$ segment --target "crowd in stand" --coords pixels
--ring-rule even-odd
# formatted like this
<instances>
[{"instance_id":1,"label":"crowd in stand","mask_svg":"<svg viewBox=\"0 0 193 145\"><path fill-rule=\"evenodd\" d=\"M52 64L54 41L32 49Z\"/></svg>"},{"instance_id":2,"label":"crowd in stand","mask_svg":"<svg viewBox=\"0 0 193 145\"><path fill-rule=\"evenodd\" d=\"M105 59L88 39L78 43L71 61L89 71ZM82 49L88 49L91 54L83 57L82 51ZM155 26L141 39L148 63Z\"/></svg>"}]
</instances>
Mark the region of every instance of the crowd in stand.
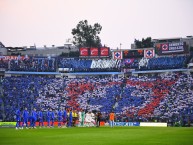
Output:
<instances>
[{"instance_id":1,"label":"crowd in stand","mask_svg":"<svg viewBox=\"0 0 193 145\"><path fill-rule=\"evenodd\" d=\"M155 70L164 68L166 69L170 69L183 68L184 62L186 58L186 56L174 56L172 57L165 57L153 58L149 60L147 68L149 69L153 69Z\"/></svg>"},{"instance_id":2,"label":"crowd in stand","mask_svg":"<svg viewBox=\"0 0 193 145\"><path fill-rule=\"evenodd\" d=\"M0 58L0 68L3 68L10 71L20 71L37 72L55 72L56 70L56 58L46 57L29 57L17 56L19 57L14 57L14 59L4 59L4 57Z\"/></svg>"},{"instance_id":3,"label":"crowd in stand","mask_svg":"<svg viewBox=\"0 0 193 145\"><path fill-rule=\"evenodd\" d=\"M58 68L66 68L70 70L68 71L75 72L95 72L106 71L110 72L115 71L120 71L121 62L120 60L106 59L88 59L70 58L58 58Z\"/></svg>"},{"instance_id":4,"label":"crowd in stand","mask_svg":"<svg viewBox=\"0 0 193 145\"><path fill-rule=\"evenodd\" d=\"M139 63L140 59L134 58L136 59L132 58L130 59L124 59L123 58L121 67L125 68L134 69L138 69L139 67Z\"/></svg>"},{"instance_id":5,"label":"crowd in stand","mask_svg":"<svg viewBox=\"0 0 193 145\"><path fill-rule=\"evenodd\" d=\"M77 110L83 109L87 111L101 111L103 115L103 118L106 118L105 114L107 114L111 111L114 110L117 115L117 120L122 121L149 121L153 118L166 121L173 120L178 121L184 118L187 122L187 115L193 122L193 96L192 98L193 91L192 89L193 79L191 75L174 73L173 74L161 75L150 77L134 77L132 76L128 78L108 77L101 78L95 77L76 78L72 79L70 78L58 78L42 76L7 77L3 78L2 86L3 92L2 102L4 105L4 114L0 115L5 117L3 119L7 121L13 121L15 109L21 107L27 107L29 111L30 109L35 108L44 112L48 111L50 108L56 112L60 109L63 109L67 107Z\"/></svg>"},{"instance_id":6,"label":"crowd in stand","mask_svg":"<svg viewBox=\"0 0 193 145\"><path fill-rule=\"evenodd\" d=\"M168 56L153 58L144 58L138 59L134 58L130 59L126 59L122 60L122 67L127 68L139 70L155 70L172 69L178 69L185 68L186 64L185 63L188 58L188 56L184 56L184 55L182 56Z\"/></svg>"},{"instance_id":7,"label":"crowd in stand","mask_svg":"<svg viewBox=\"0 0 193 145\"><path fill-rule=\"evenodd\" d=\"M20 71L41 72L56 72L58 67L59 68L64 68L68 70L70 72L103 72L101 71L110 72L117 72L121 71L121 67L122 68L141 70L151 70L172 69L177 69L184 68L186 60L189 57L185 56L172 56L152 58L149 59L145 58L131 58L120 60L112 59L108 58L98 59L70 58L66 58L60 57L56 58L50 57L24 57L18 56L17 59L5 59L2 57L0 57L0 68L5 68L6 70L15 71Z\"/></svg>"},{"instance_id":8,"label":"crowd in stand","mask_svg":"<svg viewBox=\"0 0 193 145\"><path fill-rule=\"evenodd\" d=\"M192 76L183 74L183 75L178 76L178 80L176 82L167 94L165 99L161 101L159 107L157 107L154 111L155 115L159 116L162 118L166 118L173 122L179 121L181 121L184 119L185 119L187 123L187 116L190 117L191 120L193 120L193 115L192 117L193 111L193 96L192 98L193 90L193 80ZM173 121L172 120L173 118Z\"/></svg>"},{"instance_id":9,"label":"crowd in stand","mask_svg":"<svg viewBox=\"0 0 193 145\"><path fill-rule=\"evenodd\" d=\"M15 60L10 60L10 71L22 71L39 72L54 72L56 71L55 58L25 58L27 59L19 60L21 59Z\"/></svg>"},{"instance_id":10,"label":"crowd in stand","mask_svg":"<svg viewBox=\"0 0 193 145\"><path fill-rule=\"evenodd\" d=\"M9 61L8 60L4 60L0 58L0 68L7 69L8 69L8 65Z\"/></svg>"}]
</instances>

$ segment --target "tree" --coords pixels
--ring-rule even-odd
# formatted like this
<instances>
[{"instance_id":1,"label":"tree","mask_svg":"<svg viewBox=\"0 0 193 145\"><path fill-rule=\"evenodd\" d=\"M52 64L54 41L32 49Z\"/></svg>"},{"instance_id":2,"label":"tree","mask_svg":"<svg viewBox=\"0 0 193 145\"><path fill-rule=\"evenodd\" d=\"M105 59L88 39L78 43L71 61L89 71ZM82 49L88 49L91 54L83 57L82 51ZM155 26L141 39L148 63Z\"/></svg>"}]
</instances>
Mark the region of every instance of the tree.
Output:
<instances>
[{"instance_id":1,"label":"tree","mask_svg":"<svg viewBox=\"0 0 193 145\"><path fill-rule=\"evenodd\" d=\"M137 48L144 48L153 47L153 43L151 37L147 37L146 39L142 38L142 41L136 40L135 38L135 44Z\"/></svg>"},{"instance_id":2,"label":"tree","mask_svg":"<svg viewBox=\"0 0 193 145\"><path fill-rule=\"evenodd\" d=\"M73 44L79 47L100 47L101 45L101 40L99 36L98 37L98 33L99 35L102 29L102 27L99 23L95 23L92 27L92 25L88 25L88 21L86 20L82 21L81 21L77 24L76 28L74 28L72 29L72 33L74 40L73 39Z\"/></svg>"}]
</instances>

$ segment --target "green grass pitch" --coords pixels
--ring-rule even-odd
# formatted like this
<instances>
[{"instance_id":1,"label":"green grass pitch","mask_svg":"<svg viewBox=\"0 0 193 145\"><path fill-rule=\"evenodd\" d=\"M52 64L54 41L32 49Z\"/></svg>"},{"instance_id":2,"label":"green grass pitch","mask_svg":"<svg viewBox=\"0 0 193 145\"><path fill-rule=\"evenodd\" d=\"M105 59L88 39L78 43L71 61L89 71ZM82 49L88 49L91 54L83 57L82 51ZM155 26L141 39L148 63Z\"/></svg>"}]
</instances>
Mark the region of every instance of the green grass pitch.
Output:
<instances>
[{"instance_id":1,"label":"green grass pitch","mask_svg":"<svg viewBox=\"0 0 193 145\"><path fill-rule=\"evenodd\" d=\"M107 127L95 128L94 127L90 128L81 128L75 127L77 128L44 128L16 130L13 128L0 128L0 145L193 145L193 128L179 127L169 127L165 128L157 127L119 127L111 128Z\"/></svg>"}]
</instances>

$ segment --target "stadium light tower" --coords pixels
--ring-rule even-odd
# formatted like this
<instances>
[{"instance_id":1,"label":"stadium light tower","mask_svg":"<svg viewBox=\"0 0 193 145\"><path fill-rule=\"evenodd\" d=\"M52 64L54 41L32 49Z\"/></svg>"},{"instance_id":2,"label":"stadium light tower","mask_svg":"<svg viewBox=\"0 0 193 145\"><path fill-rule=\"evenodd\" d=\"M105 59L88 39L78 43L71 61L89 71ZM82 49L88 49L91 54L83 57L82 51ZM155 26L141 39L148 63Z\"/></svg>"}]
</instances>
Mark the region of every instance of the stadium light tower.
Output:
<instances>
[{"instance_id":1,"label":"stadium light tower","mask_svg":"<svg viewBox=\"0 0 193 145\"><path fill-rule=\"evenodd\" d=\"M120 49L121 51L121 46L122 44L120 42Z\"/></svg>"}]
</instances>

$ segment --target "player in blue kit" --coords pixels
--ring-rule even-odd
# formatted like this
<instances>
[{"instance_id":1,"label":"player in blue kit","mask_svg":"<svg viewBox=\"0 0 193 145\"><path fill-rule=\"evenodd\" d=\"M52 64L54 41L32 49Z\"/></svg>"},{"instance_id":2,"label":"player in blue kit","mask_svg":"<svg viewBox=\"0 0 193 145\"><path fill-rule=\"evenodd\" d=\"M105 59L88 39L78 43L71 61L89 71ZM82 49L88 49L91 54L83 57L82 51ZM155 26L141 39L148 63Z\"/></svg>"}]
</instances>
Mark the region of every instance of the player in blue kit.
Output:
<instances>
[{"instance_id":1,"label":"player in blue kit","mask_svg":"<svg viewBox=\"0 0 193 145\"><path fill-rule=\"evenodd\" d=\"M54 127L54 123L55 117L54 111L51 111L51 123L52 121L51 127Z\"/></svg>"},{"instance_id":2,"label":"player in blue kit","mask_svg":"<svg viewBox=\"0 0 193 145\"><path fill-rule=\"evenodd\" d=\"M15 114L16 116L16 129L20 129L21 125L20 127L21 118L21 114L20 109L17 109Z\"/></svg>"},{"instance_id":3,"label":"player in blue kit","mask_svg":"<svg viewBox=\"0 0 193 145\"><path fill-rule=\"evenodd\" d=\"M44 126L43 119L43 114L41 110L39 111L38 112L38 116L39 126L40 128Z\"/></svg>"},{"instance_id":4,"label":"player in blue kit","mask_svg":"<svg viewBox=\"0 0 193 145\"><path fill-rule=\"evenodd\" d=\"M33 116L35 120L34 127L35 128L36 128L36 124L35 124L37 120L37 116L38 118L37 113L35 107L34 110L33 110L31 115Z\"/></svg>"},{"instance_id":5,"label":"player in blue kit","mask_svg":"<svg viewBox=\"0 0 193 145\"><path fill-rule=\"evenodd\" d=\"M30 123L30 128L35 128L36 117L35 119L35 117L31 115L31 116L28 117L28 119Z\"/></svg>"},{"instance_id":6,"label":"player in blue kit","mask_svg":"<svg viewBox=\"0 0 193 145\"><path fill-rule=\"evenodd\" d=\"M66 127L67 123L67 113L66 108L63 112L63 119L64 127Z\"/></svg>"},{"instance_id":7,"label":"player in blue kit","mask_svg":"<svg viewBox=\"0 0 193 145\"><path fill-rule=\"evenodd\" d=\"M68 127L72 127L73 118L72 114L72 110L71 109L68 113Z\"/></svg>"},{"instance_id":8,"label":"player in blue kit","mask_svg":"<svg viewBox=\"0 0 193 145\"><path fill-rule=\"evenodd\" d=\"M50 112L51 108L50 110L47 111L47 126L49 129L50 125L51 114L51 110Z\"/></svg>"},{"instance_id":9,"label":"player in blue kit","mask_svg":"<svg viewBox=\"0 0 193 145\"><path fill-rule=\"evenodd\" d=\"M61 128L62 122L62 111L60 109L58 112L58 128Z\"/></svg>"},{"instance_id":10,"label":"player in blue kit","mask_svg":"<svg viewBox=\"0 0 193 145\"><path fill-rule=\"evenodd\" d=\"M25 110L23 112L23 119L22 130L25 124L26 125L26 129L28 129L28 123L29 111L28 113L27 108L25 108Z\"/></svg>"}]
</instances>

